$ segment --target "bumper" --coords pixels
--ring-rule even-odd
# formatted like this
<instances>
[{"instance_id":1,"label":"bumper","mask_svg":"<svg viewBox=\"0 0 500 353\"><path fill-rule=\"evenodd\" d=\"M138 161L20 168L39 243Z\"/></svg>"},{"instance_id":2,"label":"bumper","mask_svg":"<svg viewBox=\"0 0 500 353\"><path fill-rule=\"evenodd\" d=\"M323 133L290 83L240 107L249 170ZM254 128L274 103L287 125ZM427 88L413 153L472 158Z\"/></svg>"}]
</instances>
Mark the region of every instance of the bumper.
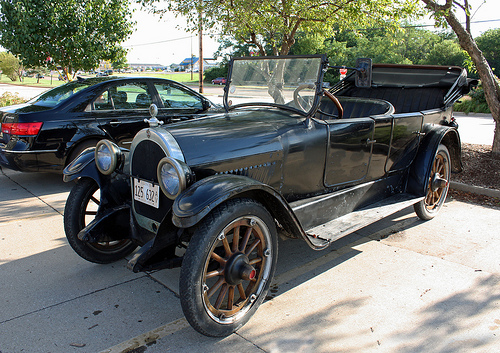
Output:
<instances>
[{"instance_id":1,"label":"bumper","mask_svg":"<svg viewBox=\"0 0 500 353\"><path fill-rule=\"evenodd\" d=\"M5 145L0 144L0 165L17 171L28 172L61 172L63 168L63 160L56 157L58 150L18 151L14 151L5 149Z\"/></svg>"}]
</instances>

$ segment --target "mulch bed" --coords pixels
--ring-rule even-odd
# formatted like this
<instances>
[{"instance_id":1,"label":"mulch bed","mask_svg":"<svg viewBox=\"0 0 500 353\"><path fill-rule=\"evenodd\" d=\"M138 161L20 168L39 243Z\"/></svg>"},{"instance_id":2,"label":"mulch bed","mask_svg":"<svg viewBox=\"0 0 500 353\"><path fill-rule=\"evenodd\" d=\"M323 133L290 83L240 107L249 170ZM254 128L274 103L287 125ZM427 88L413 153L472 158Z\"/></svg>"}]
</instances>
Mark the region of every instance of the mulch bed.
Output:
<instances>
[{"instance_id":1,"label":"mulch bed","mask_svg":"<svg viewBox=\"0 0 500 353\"><path fill-rule=\"evenodd\" d=\"M485 145L468 144L462 143L462 155L463 171L460 173L453 174L450 180L470 185L493 189L500 190L500 157L493 156L491 150L491 146ZM500 207L500 199L451 189L449 195L457 200L479 204L492 207Z\"/></svg>"}]
</instances>

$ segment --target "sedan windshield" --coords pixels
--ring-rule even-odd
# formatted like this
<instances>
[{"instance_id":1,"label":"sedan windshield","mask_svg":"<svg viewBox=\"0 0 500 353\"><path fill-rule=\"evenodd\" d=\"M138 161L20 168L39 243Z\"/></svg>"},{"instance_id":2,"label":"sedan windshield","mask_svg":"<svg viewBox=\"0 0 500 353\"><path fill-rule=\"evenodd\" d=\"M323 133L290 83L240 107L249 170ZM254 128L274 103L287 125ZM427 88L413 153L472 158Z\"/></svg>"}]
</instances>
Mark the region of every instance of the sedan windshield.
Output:
<instances>
[{"instance_id":1,"label":"sedan windshield","mask_svg":"<svg viewBox=\"0 0 500 353\"><path fill-rule=\"evenodd\" d=\"M90 86L89 82L81 81L73 81L75 82L70 82L52 89L34 98L31 101L27 102L36 105L46 107L54 107L73 95L81 90L86 88Z\"/></svg>"},{"instance_id":2,"label":"sedan windshield","mask_svg":"<svg viewBox=\"0 0 500 353\"><path fill-rule=\"evenodd\" d=\"M232 64L229 89L226 96L228 108L243 105L253 105L260 104L283 105L295 108L307 113L313 108L317 84L320 84L322 61L322 56L300 57L276 58L261 57L243 58L235 58Z\"/></svg>"}]
</instances>

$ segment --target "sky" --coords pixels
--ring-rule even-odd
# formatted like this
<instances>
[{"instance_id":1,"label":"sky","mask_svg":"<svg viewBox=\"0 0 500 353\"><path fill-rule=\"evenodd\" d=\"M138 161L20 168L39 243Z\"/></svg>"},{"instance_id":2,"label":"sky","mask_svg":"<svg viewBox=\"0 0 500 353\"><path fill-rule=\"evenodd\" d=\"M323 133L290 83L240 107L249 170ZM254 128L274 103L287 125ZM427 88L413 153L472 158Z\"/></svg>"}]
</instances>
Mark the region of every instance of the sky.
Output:
<instances>
[{"instance_id":1,"label":"sky","mask_svg":"<svg viewBox=\"0 0 500 353\"><path fill-rule=\"evenodd\" d=\"M190 34L184 30L186 22L184 18L177 18L172 14L168 14L162 19L157 15L150 14L134 5L136 10L133 15L133 20L137 22L135 33L122 45L129 50L128 57L128 63L156 64L169 65L173 63L177 64L192 55L199 57L199 45L198 36ZM470 0L473 10L473 15L471 28L474 38L489 29L500 28L500 0ZM216 39L203 35L204 58L211 58L218 47ZM433 24L432 20L427 20L426 23ZM433 27L425 27L431 29Z\"/></svg>"},{"instance_id":2,"label":"sky","mask_svg":"<svg viewBox=\"0 0 500 353\"><path fill-rule=\"evenodd\" d=\"M177 18L171 13L166 15L161 18L157 15L151 14L136 6L133 15L133 20L136 21L136 29L129 39L121 45L128 50L127 60L129 64L159 64L163 65L178 64L183 60L193 55L199 57L199 40L197 35L185 31L186 23L185 18ZM211 38L207 35L203 35L203 42L204 58L213 58L213 54L217 51L219 45L216 38Z\"/></svg>"}]
</instances>

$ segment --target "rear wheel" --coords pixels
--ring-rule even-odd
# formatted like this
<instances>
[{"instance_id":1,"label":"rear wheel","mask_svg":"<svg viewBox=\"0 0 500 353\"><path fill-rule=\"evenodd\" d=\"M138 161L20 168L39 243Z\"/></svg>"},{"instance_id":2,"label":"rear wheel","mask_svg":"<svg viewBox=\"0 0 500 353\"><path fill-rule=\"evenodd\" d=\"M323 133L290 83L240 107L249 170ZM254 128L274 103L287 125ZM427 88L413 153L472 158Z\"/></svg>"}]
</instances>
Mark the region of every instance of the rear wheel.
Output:
<instances>
[{"instance_id":1,"label":"rear wheel","mask_svg":"<svg viewBox=\"0 0 500 353\"><path fill-rule=\"evenodd\" d=\"M80 143L76 146L74 148L69 154L66 160L66 166L70 163L77 157L86 149L88 148L95 147L99 141L100 140L94 139L90 139L92 140L87 140Z\"/></svg>"},{"instance_id":2,"label":"rear wheel","mask_svg":"<svg viewBox=\"0 0 500 353\"><path fill-rule=\"evenodd\" d=\"M448 193L451 173L450 166L450 155L445 145L439 145L433 162L428 184L427 193L425 199L414 205L414 209L418 217L424 220L429 220L435 217L444 203Z\"/></svg>"},{"instance_id":3,"label":"rear wheel","mask_svg":"<svg viewBox=\"0 0 500 353\"><path fill-rule=\"evenodd\" d=\"M195 329L204 335L217 337L228 336L246 323L264 300L275 271L277 255L277 240L276 229L273 218L261 204L249 199L235 199L221 205L205 218L195 232L186 251L182 264L180 278L180 293L182 308L186 318Z\"/></svg>"},{"instance_id":4,"label":"rear wheel","mask_svg":"<svg viewBox=\"0 0 500 353\"><path fill-rule=\"evenodd\" d=\"M78 255L91 262L104 264L114 262L123 258L135 250L136 245L127 239L122 240L93 243L84 242L78 239L78 233L94 219L100 206L100 190L98 185L93 179L87 178L81 178L76 184L71 191L66 203L64 214L64 227L67 239L70 245Z\"/></svg>"}]
</instances>

